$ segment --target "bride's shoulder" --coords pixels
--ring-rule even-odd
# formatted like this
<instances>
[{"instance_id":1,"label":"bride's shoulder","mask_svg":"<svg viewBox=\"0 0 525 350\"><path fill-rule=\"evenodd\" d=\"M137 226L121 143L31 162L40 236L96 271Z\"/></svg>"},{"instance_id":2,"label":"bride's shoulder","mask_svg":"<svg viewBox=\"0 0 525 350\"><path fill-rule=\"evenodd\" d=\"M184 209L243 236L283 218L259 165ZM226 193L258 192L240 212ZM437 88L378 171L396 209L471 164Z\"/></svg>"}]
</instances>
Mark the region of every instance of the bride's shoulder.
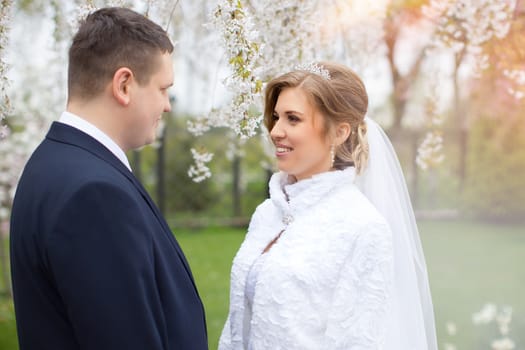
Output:
<instances>
[{"instance_id":1,"label":"bride's shoulder","mask_svg":"<svg viewBox=\"0 0 525 350\"><path fill-rule=\"evenodd\" d=\"M261 203L257 206L251 217L251 222L257 221L269 216L275 215L276 211L275 205L272 203L271 199L267 198Z\"/></svg>"},{"instance_id":2,"label":"bride's shoulder","mask_svg":"<svg viewBox=\"0 0 525 350\"><path fill-rule=\"evenodd\" d=\"M326 204L331 208L331 211L335 217L339 218L338 222L343 222L360 231L364 230L366 227L370 227L388 231L388 226L387 222L377 209L359 189L356 185L350 185L348 186L344 186L338 189Z\"/></svg>"},{"instance_id":3,"label":"bride's shoulder","mask_svg":"<svg viewBox=\"0 0 525 350\"><path fill-rule=\"evenodd\" d=\"M250 233L260 229L262 227L272 226L272 223L277 221L278 213L277 209L270 199L267 199L257 206L250 219L247 233L250 234Z\"/></svg>"},{"instance_id":4,"label":"bride's shoulder","mask_svg":"<svg viewBox=\"0 0 525 350\"><path fill-rule=\"evenodd\" d=\"M347 184L347 185L339 187L332 192L332 195L328 198L327 205L332 206L337 212L342 211L347 214L354 213L357 215L364 215L367 217L373 217L379 214L373 205L363 193L359 189L355 184Z\"/></svg>"}]
</instances>

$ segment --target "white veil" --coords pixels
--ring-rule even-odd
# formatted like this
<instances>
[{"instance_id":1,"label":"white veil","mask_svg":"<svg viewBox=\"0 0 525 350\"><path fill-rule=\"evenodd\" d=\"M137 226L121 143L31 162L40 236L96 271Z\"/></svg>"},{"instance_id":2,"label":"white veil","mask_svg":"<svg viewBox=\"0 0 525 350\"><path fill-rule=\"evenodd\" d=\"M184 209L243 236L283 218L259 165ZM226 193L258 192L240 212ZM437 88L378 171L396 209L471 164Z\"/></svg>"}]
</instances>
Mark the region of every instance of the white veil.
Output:
<instances>
[{"instance_id":1,"label":"white veil","mask_svg":"<svg viewBox=\"0 0 525 350\"><path fill-rule=\"evenodd\" d=\"M392 322L397 325L387 337L385 344L403 344L398 349L437 350L437 344L433 309L425 261L414 214L403 174L396 154L386 134L376 122L366 116L367 135L369 146L369 157L367 166L364 172L356 178L356 183L361 190L388 222L393 234L394 264L394 286Z\"/></svg>"}]
</instances>

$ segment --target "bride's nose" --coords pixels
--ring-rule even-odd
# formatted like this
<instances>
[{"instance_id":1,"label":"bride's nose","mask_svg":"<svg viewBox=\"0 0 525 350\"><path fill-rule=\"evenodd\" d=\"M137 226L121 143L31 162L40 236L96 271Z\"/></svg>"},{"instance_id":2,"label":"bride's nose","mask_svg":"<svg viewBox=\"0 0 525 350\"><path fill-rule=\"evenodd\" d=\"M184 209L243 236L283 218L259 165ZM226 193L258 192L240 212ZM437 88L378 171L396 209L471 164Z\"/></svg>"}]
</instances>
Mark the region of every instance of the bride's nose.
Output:
<instances>
[{"instance_id":1,"label":"bride's nose","mask_svg":"<svg viewBox=\"0 0 525 350\"><path fill-rule=\"evenodd\" d=\"M284 138L285 134L285 131L279 119L277 119L270 132L272 139L280 139Z\"/></svg>"}]
</instances>

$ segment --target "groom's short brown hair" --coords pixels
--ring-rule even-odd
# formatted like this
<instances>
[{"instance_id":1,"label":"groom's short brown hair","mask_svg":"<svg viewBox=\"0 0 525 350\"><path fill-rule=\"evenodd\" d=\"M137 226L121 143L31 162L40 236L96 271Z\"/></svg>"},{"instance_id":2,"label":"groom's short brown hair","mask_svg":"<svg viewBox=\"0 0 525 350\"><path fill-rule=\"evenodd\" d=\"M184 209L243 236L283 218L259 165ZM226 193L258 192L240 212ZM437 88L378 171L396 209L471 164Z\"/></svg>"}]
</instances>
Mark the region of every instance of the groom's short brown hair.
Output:
<instances>
[{"instance_id":1,"label":"groom's short brown hair","mask_svg":"<svg viewBox=\"0 0 525 350\"><path fill-rule=\"evenodd\" d=\"M164 29L144 16L129 9L118 7L108 7L96 11L90 14L82 21L69 50L68 87L68 95L75 98L88 99L98 95L111 80L114 74L119 68L124 67L131 69L139 84L146 84L156 69L160 55L164 53L173 51L173 46Z\"/></svg>"}]
</instances>

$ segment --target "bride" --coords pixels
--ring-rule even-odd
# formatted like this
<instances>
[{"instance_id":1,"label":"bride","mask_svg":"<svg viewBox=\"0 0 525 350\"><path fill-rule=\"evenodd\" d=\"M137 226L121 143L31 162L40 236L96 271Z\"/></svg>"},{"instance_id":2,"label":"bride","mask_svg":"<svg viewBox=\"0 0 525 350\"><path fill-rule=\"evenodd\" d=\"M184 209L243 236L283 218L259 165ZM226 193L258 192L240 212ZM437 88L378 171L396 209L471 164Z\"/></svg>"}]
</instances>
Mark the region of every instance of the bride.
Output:
<instances>
[{"instance_id":1,"label":"bride","mask_svg":"<svg viewBox=\"0 0 525 350\"><path fill-rule=\"evenodd\" d=\"M288 350L386 349L391 350L437 350L433 311L425 263L412 208L399 163L390 142L380 127L367 117L368 97L362 81L347 67L332 63L319 63L301 67L270 81L266 87L264 121L273 142L280 172L273 175L270 181L270 198L259 205L252 217L246 237L234 259L232 266L229 314L219 342L219 349Z\"/></svg>"}]
</instances>

